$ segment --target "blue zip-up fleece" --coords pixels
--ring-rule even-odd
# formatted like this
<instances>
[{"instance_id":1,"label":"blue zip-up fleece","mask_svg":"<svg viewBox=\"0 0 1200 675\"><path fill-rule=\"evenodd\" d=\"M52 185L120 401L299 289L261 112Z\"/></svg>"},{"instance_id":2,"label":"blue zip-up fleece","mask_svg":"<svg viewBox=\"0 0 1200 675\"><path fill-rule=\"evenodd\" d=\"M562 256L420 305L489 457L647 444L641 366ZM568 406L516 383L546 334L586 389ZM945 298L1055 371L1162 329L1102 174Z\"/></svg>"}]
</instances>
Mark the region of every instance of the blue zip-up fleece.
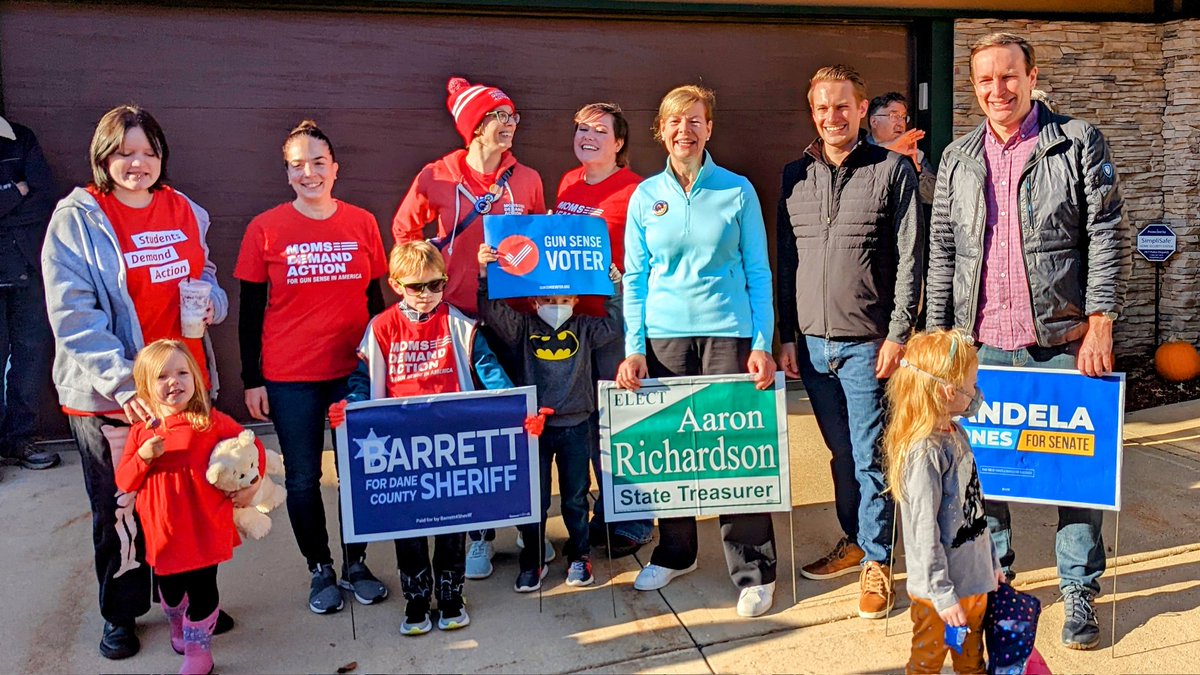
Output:
<instances>
[{"instance_id":1,"label":"blue zip-up fleece","mask_svg":"<svg viewBox=\"0 0 1200 675\"><path fill-rule=\"evenodd\" d=\"M774 330L772 283L764 221L759 200L750 181L715 164L708 153L689 195L684 192L668 163L666 170L641 182L630 200L625 235L624 311L626 326L626 355L646 354L646 339L702 336L751 338L753 350L769 350Z\"/></svg>"},{"instance_id":2,"label":"blue zip-up fleece","mask_svg":"<svg viewBox=\"0 0 1200 675\"><path fill-rule=\"evenodd\" d=\"M126 283L126 267L113 226L94 198L84 188L77 188L59 202L50 221L41 256L49 319L57 342L52 376L62 405L83 412L110 412L120 408L137 394L132 376L133 360L144 344L140 323ZM209 257L206 239L210 221L206 211L188 198L196 218L205 261L200 279L211 284L215 325L225 319L228 309L228 298L217 282L215 266ZM214 398L218 390L216 360L207 331L203 339Z\"/></svg>"}]
</instances>

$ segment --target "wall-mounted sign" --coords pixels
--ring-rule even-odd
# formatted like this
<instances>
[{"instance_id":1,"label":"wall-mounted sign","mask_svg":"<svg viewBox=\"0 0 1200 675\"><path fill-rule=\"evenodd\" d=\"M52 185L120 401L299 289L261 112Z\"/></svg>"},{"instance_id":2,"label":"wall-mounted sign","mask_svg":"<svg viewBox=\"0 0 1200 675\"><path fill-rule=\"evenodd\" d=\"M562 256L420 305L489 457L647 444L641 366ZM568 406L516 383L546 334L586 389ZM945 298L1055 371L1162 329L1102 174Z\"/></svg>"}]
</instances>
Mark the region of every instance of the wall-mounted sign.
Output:
<instances>
[{"instance_id":1,"label":"wall-mounted sign","mask_svg":"<svg viewBox=\"0 0 1200 675\"><path fill-rule=\"evenodd\" d=\"M1177 238L1175 233L1167 224L1151 224L1141 230L1137 236L1136 245L1137 251L1147 260L1151 262L1163 262L1170 258L1177 250Z\"/></svg>"}]
</instances>

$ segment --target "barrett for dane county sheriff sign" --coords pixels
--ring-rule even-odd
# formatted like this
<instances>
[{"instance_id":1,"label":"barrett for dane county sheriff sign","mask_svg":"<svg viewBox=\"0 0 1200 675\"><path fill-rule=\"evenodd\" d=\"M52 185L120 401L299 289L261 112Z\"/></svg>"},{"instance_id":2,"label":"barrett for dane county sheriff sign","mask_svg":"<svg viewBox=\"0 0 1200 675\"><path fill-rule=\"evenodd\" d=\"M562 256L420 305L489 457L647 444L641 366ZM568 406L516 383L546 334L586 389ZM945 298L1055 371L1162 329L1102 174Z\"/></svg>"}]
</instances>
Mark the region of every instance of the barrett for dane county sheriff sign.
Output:
<instances>
[{"instance_id":1,"label":"barrett for dane county sheriff sign","mask_svg":"<svg viewBox=\"0 0 1200 675\"><path fill-rule=\"evenodd\" d=\"M589 295L612 296L613 284L608 275L611 262L611 251L607 225L601 217L568 215L510 216L487 216L483 219L485 242L497 249L499 260L489 266L488 277L489 297L493 299L553 295Z\"/></svg>"},{"instance_id":2,"label":"barrett for dane county sheriff sign","mask_svg":"<svg viewBox=\"0 0 1200 675\"><path fill-rule=\"evenodd\" d=\"M762 391L756 389L749 375L681 377L646 380L637 392L620 389L612 382L599 383L602 478L606 519L611 522L645 518L787 511L791 508L784 376L777 372L773 388Z\"/></svg>"},{"instance_id":3,"label":"barrett for dane county sheriff sign","mask_svg":"<svg viewBox=\"0 0 1200 675\"><path fill-rule=\"evenodd\" d=\"M973 448L984 495L990 499L1120 510L1123 406L1125 380L1123 372L1100 378L1090 378L1072 370L1026 369L982 366L977 381L986 401L974 417L961 420Z\"/></svg>"},{"instance_id":4,"label":"barrett for dane county sheriff sign","mask_svg":"<svg viewBox=\"0 0 1200 675\"><path fill-rule=\"evenodd\" d=\"M537 409L535 387L457 393L357 402L346 407L346 423L338 428L338 460L344 541L349 543L385 540L533 523L540 519L540 500L537 439L526 432L523 421Z\"/></svg>"}]
</instances>

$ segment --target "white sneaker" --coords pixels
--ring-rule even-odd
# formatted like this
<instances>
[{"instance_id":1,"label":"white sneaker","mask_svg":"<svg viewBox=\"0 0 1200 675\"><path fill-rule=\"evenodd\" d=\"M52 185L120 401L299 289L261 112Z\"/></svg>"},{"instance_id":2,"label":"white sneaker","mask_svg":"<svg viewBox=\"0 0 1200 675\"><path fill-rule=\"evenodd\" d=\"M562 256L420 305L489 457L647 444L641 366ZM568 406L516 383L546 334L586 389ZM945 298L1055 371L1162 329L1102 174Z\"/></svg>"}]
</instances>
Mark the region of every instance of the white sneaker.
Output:
<instances>
[{"instance_id":1,"label":"white sneaker","mask_svg":"<svg viewBox=\"0 0 1200 675\"><path fill-rule=\"evenodd\" d=\"M493 573L493 567L491 560L494 554L494 546L493 542L483 539L476 541L471 541L466 556L464 576L468 579L485 579Z\"/></svg>"},{"instance_id":2,"label":"white sneaker","mask_svg":"<svg viewBox=\"0 0 1200 675\"><path fill-rule=\"evenodd\" d=\"M640 571L634 583L635 590L648 591L657 590L665 587L674 578L691 572L697 569L697 563L693 562L689 567L681 570L671 569L653 564L649 564Z\"/></svg>"},{"instance_id":3,"label":"white sneaker","mask_svg":"<svg viewBox=\"0 0 1200 675\"><path fill-rule=\"evenodd\" d=\"M772 607L775 581L768 584L752 586L744 588L740 591L739 599L737 605L737 615L744 617L757 617L768 611Z\"/></svg>"},{"instance_id":4,"label":"white sneaker","mask_svg":"<svg viewBox=\"0 0 1200 675\"><path fill-rule=\"evenodd\" d=\"M543 563L549 563L555 560L557 556L557 554L552 543L551 543L547 537L544 542L544 552ZM524 549L525 545L522 533L518 530L516 541L517 549Z\"/></svg>"}]
</instances>

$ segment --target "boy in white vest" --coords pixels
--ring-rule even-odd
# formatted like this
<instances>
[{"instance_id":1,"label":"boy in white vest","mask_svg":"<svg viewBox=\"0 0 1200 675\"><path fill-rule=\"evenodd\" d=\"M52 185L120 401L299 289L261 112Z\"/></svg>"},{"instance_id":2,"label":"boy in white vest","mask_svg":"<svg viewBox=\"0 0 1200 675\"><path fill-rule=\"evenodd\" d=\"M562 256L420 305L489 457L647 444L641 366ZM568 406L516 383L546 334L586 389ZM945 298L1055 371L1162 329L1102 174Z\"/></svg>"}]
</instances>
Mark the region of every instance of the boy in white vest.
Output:
<instances>
[{"instance_id":1,"label":"boy in white vest","mask_svg":"<svg viewBox=\"0 0 1200 675\"><path fill-rule=\"evenodd\" d=\"M485 389L502 389L514 386L471 319L442 299L448 280L443 254L426 241L415 241L395 246L389 257L389 284L402 300L372 319L358 350L362 361L349 380L350 394L330 408L329 420L334 428L344 423L346 403L370 399L403 397ZM470 624L462 596L465 566L465 533L436 535L432 563L426 536L395 540L395 545L402 590L408 604L400 630L403 635L420 635L431 631L430 610L436 584L440 630L454 630Z\"/></svg>"}]
</instances>

